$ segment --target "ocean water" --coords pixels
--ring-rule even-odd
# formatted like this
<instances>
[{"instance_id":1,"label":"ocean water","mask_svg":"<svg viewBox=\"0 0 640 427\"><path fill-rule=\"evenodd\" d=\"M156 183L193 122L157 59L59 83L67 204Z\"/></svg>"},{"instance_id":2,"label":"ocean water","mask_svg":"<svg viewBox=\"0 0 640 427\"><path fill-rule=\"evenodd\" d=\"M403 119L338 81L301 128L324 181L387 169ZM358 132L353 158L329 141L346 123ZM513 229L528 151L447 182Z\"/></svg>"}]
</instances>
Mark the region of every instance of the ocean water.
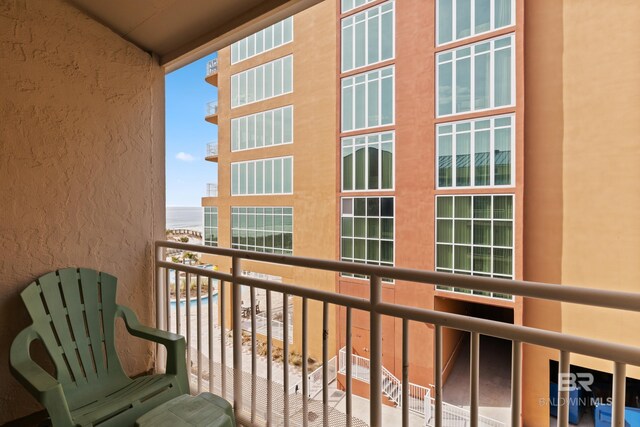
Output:
<instances>
[{"instance_id":1,"label":"ocean water","mask_svg":"<svg viewBox=\"0 0 640 427\"><path fill-rule=\"evenodd\" d=\"M166 207L166 229L191 229L201 231L203 230L203 211L202 207Z\"/></svg>"}]
</instances>

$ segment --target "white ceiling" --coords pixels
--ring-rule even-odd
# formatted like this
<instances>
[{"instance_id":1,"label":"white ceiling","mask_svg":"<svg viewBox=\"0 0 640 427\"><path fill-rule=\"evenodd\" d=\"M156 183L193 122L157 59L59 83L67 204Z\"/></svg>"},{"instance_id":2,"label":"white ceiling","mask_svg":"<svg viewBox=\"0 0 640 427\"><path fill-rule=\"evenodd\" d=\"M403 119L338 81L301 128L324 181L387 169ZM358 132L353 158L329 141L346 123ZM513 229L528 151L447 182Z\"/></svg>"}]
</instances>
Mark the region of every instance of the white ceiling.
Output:
<instances>
[{"instance_id":1,"label":"white ceiling","mask_svg":"<svg viewBox=\"0 0 640 427\"><path fill-rule=\"evenodd\" d=\"M68 0L75 6L93 18L110 28L118 34L145 50L157 54L164 65L174 63L173 67L184 65L185 57L191 55L188 62L210 53L260 29L321 1L322 0Z\"/></svg>"}]
</instances>

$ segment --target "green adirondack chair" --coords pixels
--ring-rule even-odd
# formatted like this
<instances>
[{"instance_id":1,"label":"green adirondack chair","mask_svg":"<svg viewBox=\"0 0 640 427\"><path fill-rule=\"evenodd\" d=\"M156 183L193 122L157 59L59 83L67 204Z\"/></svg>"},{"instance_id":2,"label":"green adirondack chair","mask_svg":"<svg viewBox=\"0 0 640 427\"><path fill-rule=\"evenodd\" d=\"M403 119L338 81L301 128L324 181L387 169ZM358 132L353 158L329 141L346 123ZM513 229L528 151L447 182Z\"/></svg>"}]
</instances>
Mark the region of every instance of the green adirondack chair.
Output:
<instances>
[{"instance_id":1,"label":"green adirondack chair","mask_svg":"<svg viewBox=\"0 0 640 427\"><path fill-rule=\"evenodd\" d=\"M115 303L117 279L109 274L88 269L67 268L44 275L28 286L20 295L33 321L32 325L20 332L13 342L10 351L10 366L13 374L47 410L54 427L79 426L133 426L138 417L162 403L189 392L186 364L184 337L141 325L131 310ZM137 379L130 379L123 370L116 352L113 333L117 316L123 318L130 334L165 346L167 350L166 374L145 376ZM56 374L55 379L30 358L29 346L33 340L42 340L55 366Z\"/></svg>"}]
</instances>

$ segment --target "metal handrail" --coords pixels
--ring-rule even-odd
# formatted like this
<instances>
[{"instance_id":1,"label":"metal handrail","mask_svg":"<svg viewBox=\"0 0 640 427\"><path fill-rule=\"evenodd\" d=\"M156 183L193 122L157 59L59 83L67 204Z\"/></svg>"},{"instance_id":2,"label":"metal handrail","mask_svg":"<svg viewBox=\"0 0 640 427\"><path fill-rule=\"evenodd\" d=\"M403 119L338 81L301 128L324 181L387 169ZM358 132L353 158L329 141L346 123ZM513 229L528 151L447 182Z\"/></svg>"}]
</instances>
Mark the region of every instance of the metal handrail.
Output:
<instances>
[{"instance_id":1,"label":"metal handrail","mask_svg":"<svg viewBox=\"0 0 640 427\"><path fill-rule=\"evenodd\" d=\"M206 186L206 196L209 197L217 197L218 195L218 187L217 183L207 183Z\"/></svg>"},{"instance_id":2,"label":"metal handrail","mask_svg":"<svg viewBox=\"0 0 640 427\"><path fill-rule=\"evenodd\" d=\"M217 156L218 154L218 142L216 141L212 141L214 142L209 142L207 145L207 157L213 156Z\"/></svg>"},{"instance_id":3,"label":"metal handrail","mask_svg":"<svg viewBox=\"0 0 640 427\"><path fill-rule=\"evenodd\" d=\"M452 286L603 307L640 312L640 295L634 293L490 278L476 277L401 268L358 264L338 261L259 253L241 250L185 244L177 242L158 241L156 267L159 272L174 269L202 277L214 278L232 284L233 330L233 365L236 372L242 372L242 353L240 284L285 295L302 297L302 351L303 369L306 368L307 352L308 299L322 301L325 308L329 304L346 307L347 330L351 330L352 309L370 312L370 384L373 389L382 389L382 315L403 319L403 345L408 342L408 321L435 325L435 425L442 425L443 404L442 399L442 327L471 332L470 371L471 394L470 419L471 425L477 425L481 418L478 413L479 401L479 336L486 335L511 340L513 344L512 361L512 425L520 425L522 358L522 342L560 350L560 374L568 374L570 352L615 362L612 411L614 422L624 419L624 383L626 376L626 364L640 366L640 348L546 330L392 303L382 302L382 277L431 285L435 283ZM365 275L369 277L370 294L368 299L291 284L241 276L242 260L251 260L330 271ZM232 258L233 274L201 269L162 260L163 248L173 248ZM370 397L370 425L381 426L382 414L381 394L372 393ZM239 417L243 415L242 376L235 375L234 380L234 408ZM158 326L165 325L163 298L165 290L160 280L158 284ZM352 416L350 377L347 370L347 417ZM568 416L568 406L559 408L559 419L563 425ZM328 310L323 311L324 337L328 334L327 326ZM560 401L568 402L568 389L558 392ZM323 339L323 363L327 363L327 340ZM303 393L308 392L308 378L303 375ZM402 394L408 396L409 382L402 384ZM406 404L403 409L403 420L407 420L409 408ZM307 417L308 405L304 400L303 415ZM283 353L288 354L288 343L285 338ZM323 406L327 407L327 393L323 393ZM285 356L284 371L287 379L288 367ZM327 388L326 375L323 375L323 390ZM347 347L347 359L351 354L351 348ZM226 310L221 306L221 318ZM285 417L289 416L285 405ZM288 393L288 384L283 388Z\"/></svg>"},{"instance_id":4,"label":"metal handrail","mask_svg":"<svg viewBox=\"0 0 640 427\"><path fill-rule=\"evenodd\" d=\"M206 106L206 116L210 116L218 114L218 102L217 100L213 100L206 103L205 108Z\"/></svg>"},{"instance_id":5,"label":"metal handrail","mask_svg":"<svg viewBox=\"0 0 640 427\"><path fill-rule=\"evenodd\" d=\"M219 59L215 58L207 62L206 67L206 76L209 76L218 72L218 60Z\"/></svg>"}]
</instances>

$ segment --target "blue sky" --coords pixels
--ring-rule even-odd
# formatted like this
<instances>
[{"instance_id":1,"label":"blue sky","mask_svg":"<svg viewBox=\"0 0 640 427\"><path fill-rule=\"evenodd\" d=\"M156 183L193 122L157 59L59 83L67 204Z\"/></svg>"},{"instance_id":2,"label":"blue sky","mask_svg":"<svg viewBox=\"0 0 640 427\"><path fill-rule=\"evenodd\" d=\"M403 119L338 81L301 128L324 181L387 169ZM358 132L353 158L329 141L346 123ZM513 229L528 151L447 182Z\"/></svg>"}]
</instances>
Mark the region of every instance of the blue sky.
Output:
<instances>
[{"instance_id":1,"label":"blue sky","mask_svg":"<svg viewBox=\"0 0 640 427\"><path fill-rule=\"evenodd\" d=\"M217 88L205 82L206 64L209 60L216 57L217 53L194 62L165 76L166 118L166 206L200 206L202 197L205 193L206 183L217 183L217 163L205 161L206 146L208 142L217 140L217 126L204 121L206 103L217 98Z\"/></svg>"}]
</instances>

